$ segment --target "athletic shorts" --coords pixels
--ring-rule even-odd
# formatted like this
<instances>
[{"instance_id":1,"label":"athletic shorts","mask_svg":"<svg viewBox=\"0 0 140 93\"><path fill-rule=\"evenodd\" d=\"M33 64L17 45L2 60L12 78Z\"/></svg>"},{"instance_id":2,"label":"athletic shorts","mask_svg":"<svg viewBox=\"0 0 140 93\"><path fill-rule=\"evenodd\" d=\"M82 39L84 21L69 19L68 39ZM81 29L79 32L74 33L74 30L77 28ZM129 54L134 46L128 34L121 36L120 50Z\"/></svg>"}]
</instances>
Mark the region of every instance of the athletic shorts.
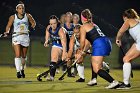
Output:
<instances>
[{"instance_id":1,"label":"athletic shorts","mask_svg":"<svg viewBox=\"0 0 140 93\"><path fill-rule=\"evenodd\" d=\"M62 44L60 44L53 42L52 45L52 47L57 47L61 49L62 49Z\"/></svg>"},{"instance_id":2,"label":"athletic shorts","mask_svg":"<svg viewBox=\"0 0 140 93\"><path fill-rule=\"evenodd\" d=\"M110 40L106 37L102 37L98 38L93 42L92 47L92 56L109 56L112 49L112 46Z\"/></svg>"},{"instance_id":3,"label":"athletic shorts","mask_svg":"<svg viewBox=\"0 0 140 93\"><path fill-rule=\"evenodd\" d=\"M19 35L12 37L12 44L14 45L18 45L19 44L23 46L28 47L30 43L30 40L29 35L22 34L24 35Z\"/></svg>"}]
</instances>

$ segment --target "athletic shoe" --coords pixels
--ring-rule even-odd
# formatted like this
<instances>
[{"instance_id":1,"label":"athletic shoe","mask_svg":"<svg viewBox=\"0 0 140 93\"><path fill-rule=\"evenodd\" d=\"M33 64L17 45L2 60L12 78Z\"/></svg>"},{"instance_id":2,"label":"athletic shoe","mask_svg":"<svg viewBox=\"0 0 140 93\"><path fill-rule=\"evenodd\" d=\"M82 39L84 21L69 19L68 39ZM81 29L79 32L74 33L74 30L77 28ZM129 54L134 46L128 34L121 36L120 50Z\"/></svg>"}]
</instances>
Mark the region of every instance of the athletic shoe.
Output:
<instances>
[{"instance_id":1,"label":"athletic shoe","mask_svg":"<svg viewBox=\"0 0 140 93\"><path fill-rule=\"evenodd\" d=\"M93 86L97 85L97 81L94 79L90 80L87 84L89 86Z\"/></svg>"},{"instance_id":2,"label":"athletic shoe","mask_svg":"<svg viewBox=\"0 0 140 93\"><path fill-rule=\"evenodd\" d=\"M119 87L119 82L114 80L112 83L111 83L106 87L104 88L109 89L113 89L117 87L118 85Z\"/></svg>"},{"instance_id":3,"label":"athletic shoe","mask_svg":"<svg viewBox=\"0 0 140 93\"><path fill-rule=\"evenodd\" d=\"M25 78L24 70L21 70L21 77L24 78Z\"/></svg>"},{"instance_id":4,"label":"athletic shoe","mask_svg":"<svg viewBox=\"0 0 140 93\"><path fill-rule=\"evenodd\" d=\"M130 84L126 84L122 83L119 87L116 88L119 89L130 89L131 87L131 85Z\"/></svg>"},{"instance_id":5,"label":"athletic shoe","mask_svg":"<svg viewBox=\"0 0 140 93\"><path fill-rule=\"evenodd\" d=\"M20 72L17 72L17 78L21 78L22 74L21 76Z\"/></svg>"},{"instance_id":6,"label":"athletic shoe","mask_svg":"<svg viewBox=\"0 0 140 93\"><path fill-rule=\"evenodd\" d=\"M85 82L85 79L79 78L79 79L75 81L77 82Z\"/></svg>"},{"instance_id":7,"label":"athletic shoe","mask_svg":"<svg viewBox=\"0 0 140 93\"><path fill-rule=\"evenodd\" d=\"M50 78L46 78L48 82L49 81L54 81L54 77L50 76Z\"/></svg>"}]
</instances>

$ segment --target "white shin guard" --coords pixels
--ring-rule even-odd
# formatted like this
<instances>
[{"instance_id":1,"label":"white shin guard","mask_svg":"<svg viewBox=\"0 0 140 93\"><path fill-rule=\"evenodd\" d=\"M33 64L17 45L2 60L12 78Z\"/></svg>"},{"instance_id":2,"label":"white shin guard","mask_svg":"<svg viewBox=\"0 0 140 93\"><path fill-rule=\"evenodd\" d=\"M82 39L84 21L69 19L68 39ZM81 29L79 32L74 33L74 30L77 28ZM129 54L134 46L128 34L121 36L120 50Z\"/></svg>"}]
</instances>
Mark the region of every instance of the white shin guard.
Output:
<instances>
[{"instance_id":1,"label":"white shin guard","mask_svg":"<svg viewBox=\"0 0 140 93\"><path fill-rule=\"evenodd\" d=\"M79 77L83 79L85 79L84 74L84 65L80 64L76 64L77 69Z\"/></svg>"},{"instance_id":2,"label":"white shin guard","mask_svg":"<svg viewBox=\"0 0 140 93\"><path fill-rule=\"evenodd\" d=\"M21 70L21 58L15 58L15 65L17 72L20 72Z\"/></svg>"},{"instance_id":3,"label":"white shin guard","mask_svg":"<svg viewBox=\"0 0 140 93\"><path fill-rule=\"evenodd\" d=\"M123 81L125 84L129 84L131 82L129 82L131 71L131 63L124 63L123 66Z\"/></svg>"}]
</instances>

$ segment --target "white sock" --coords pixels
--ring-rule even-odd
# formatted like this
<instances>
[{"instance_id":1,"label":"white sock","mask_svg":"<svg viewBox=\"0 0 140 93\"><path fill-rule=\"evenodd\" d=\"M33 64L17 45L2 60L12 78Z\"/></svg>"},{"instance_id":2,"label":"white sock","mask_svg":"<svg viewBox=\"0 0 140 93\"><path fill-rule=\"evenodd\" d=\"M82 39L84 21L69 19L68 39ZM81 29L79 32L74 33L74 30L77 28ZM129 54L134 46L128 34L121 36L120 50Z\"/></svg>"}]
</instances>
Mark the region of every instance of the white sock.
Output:
<instances>
[{"instance_id":1,"label":"white sock","mask_svg":"<svg viewBox=\"0 0 140 93\"><path fill-rule=\"evenodd\" d=\"M20 72L21 70L21 58L15 58L15 65L17 72Z\"/></svg>"},{"instance_id":2,"label":"white sock","mask_svg":"<svg viewBox=\"0 0 140 93\"><path fill-rule=\"evenodd\" d=\"M75 71L74 67L71 68L71 73L74 73Z\"/></svg>"},{"instance_id":3,"label":"white sock","mask_svg":"<svg viewBox=\"0 0 140 93\"><path fill-rule=\"evenodd\" d=\"M108 69L109 69L109 67L106 62L102 61L104 62L102 64L103 68Z\"/></svg>"},{"instance_id":4,"label":"white sock","mask_svg":"<svg viewBox=\"0 0 140 93\"><path fill-rule=\"evenodd\" d=\"M83 79L84 79L84 65L78 64L76 64L77 69L79 77Z\"/></svg>"},{"instance_id":5,"label":"white sock","mask_svg":"<svg viewBox=\"0 0 140 93\"><path fill-rule=\"evenodd\" d=\"M129 82L131 71L131 63L124 63L123 66L123 81L125 84L129 84Z\"/></svg>"}]
</instances>

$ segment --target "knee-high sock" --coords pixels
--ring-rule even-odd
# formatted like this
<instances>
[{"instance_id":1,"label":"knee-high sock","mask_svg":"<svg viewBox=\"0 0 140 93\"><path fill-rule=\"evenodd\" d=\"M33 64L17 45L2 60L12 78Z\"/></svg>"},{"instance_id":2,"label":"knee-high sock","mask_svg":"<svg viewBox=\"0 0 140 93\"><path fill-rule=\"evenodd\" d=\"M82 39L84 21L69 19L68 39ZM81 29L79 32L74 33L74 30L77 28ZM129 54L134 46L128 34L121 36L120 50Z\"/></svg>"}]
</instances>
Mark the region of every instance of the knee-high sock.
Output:
<instances>
[{"instance_id":1,"label":"knee-high sock","mask_svg":"<svg viewBox=\"0 0 140 93\"><path fill-rule=\"evenodd\" d=\"M80 78L85 79L84 76L84 65L80 64L76 64L77 70Z\"/></svg>"},{"instance_id":2,"label":"knee-high sock","mask_svg":"<svg viewBox=\"0 0 140 93\"><path fill-rule=\"evenodd\" d=\"M21 70L21 58L15 58L15 65L17 72L20 72Z\"/></svg>"},{"instance_id":3,"label":"knee-high sock","mask_svg":"<svg viewBox=\"0 0 140 93\"><path fill-rule=\"evenodd\" d=\"M97 73L94 72L92 64L91 65L92 75L91 80L95 79L96 81L97 77Z\"/></svg>"},{"instance_id":4,"label":"knee-high sock","mask_svg":"<svg viewBox=\"0 0 140 93\"><path fill-rule=\"evenodd\" d=\"M112 82L115 80L105 71L101 69L98 71L98 75L107 81L111 83Z\"/></svg>"},{"instance_id":5,"label":"knee-high sock","mask_svg":"<svg viewBox=\"0 0 140 93\"><path fill-rule=\"evenodd\" d=\"M50 76L53 77L55 76L56 68L56 62L51 62L50 65Z\"/></svg>"},{"instance_id":6,"label":"knee-high sock","mask_svg":"<svg viewBox=\"0 0 140 93\"><path fill-rule=\"evenodd\" d=\"M129 84L129 82L131 71L131 63L124 63L123 66L123 81L125 84Z\"/></svg>"},{"instance_id":7,"label":"knee-high sock","mask_svg":"<svg viewBox=\"0 0 140 93\"><path fill-rule=\"evenodd\" d=\"M71 73L75 73L77 68L76 65L76 63L71 69Z\"/></svg>"}]
</instances>

